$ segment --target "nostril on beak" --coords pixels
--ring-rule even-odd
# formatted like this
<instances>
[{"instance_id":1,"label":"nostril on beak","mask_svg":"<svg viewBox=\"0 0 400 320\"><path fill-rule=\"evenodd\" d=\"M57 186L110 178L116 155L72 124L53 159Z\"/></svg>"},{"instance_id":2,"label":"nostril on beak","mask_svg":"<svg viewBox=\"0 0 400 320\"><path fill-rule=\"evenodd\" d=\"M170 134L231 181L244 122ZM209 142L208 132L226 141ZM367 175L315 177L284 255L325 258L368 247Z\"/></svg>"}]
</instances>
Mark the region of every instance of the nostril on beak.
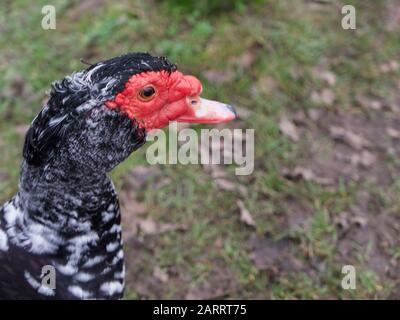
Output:
<instances>
[{"instance_id":1,"label":"nostril on beak","mask_svg":"<svg viewBox=\"0 0 400 320\"><path fill-rule=\"evenodd\" d=\"M237 113L235 108L231 105L226 104L226 106L235 116L236 119L237 117Z\"/></svg>"}]
</instances>

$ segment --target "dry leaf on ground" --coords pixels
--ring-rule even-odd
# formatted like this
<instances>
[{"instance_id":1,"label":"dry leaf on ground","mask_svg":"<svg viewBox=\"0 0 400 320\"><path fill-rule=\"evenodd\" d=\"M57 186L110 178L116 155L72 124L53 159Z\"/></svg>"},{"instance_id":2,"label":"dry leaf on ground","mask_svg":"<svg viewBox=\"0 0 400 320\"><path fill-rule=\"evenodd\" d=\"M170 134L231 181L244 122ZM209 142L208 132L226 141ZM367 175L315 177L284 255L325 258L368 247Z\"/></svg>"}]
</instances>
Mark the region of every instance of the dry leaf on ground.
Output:
<instances>
[{"instance_id":1,"label":"dry leaf on ground","mask_svg":"<svg viewBox=\"0 0 400 320\"><path fill-rule=\"evenodd\" d=\"M325 81L329 86L334 86L336 83L336 75L332 72L328 70L320 68L315 68L312 72L313 76L318 79Z\"/></svg>"},{"instance_id":2,"label":"dry leaf on ground","mask_svg":"<svg viewBox=\"0 0 400 320\"><path fill-rule=\"evenodd\" d=\"M237 200L237 204L240 210L240 220L246 224L246 225L254 227L256 226L255 222L251 214L244 204L241 200Z\"/></svg>"},{"instance_id":3,"label":"dry leaf on ground","mask_svg":"<svg viewBox=\"0 0 400 320\"><path fill-rule=\"evenodd\" d=\"M358 150L360 150L366 147L370 147L370 142L360 135L357 134L347 129L341 127L335 126L331 126L329 129L331 137L336 140L341 141L354 148Z\"/></svg>"},{"instance_id":4,"label":"dry leaf on ground","mask_svg":"<svg viewBox=\"0 0 400 320\"><path fill-rule=\"evenodd\" d=\"M297 128L293 123L294 122L290 121L287 117L282 117L279 123L279 127L281 131L284 135L288 137L295 142L299 141L299 134Z\"/></svg>"},{"instance_id":5,"label":"dry leaf on ground","mask_svg":"<svg viewBox=\"0 0 400 320\"><path fill-rule=\"evenodd\" d=\"M397 61L393 60L391 60L386 63L382 64L379 66L379 70L383 73L393 72L398 70L400 66L400 65Z\"/></svg>"},{"instance_id":6,"label":"dry leaf on ground","mask_svg":"<svg viewBox=\"0 0 400 320\"><path fill-rule=\"evenodd\" d=\"M383 102L379 100L367 97L363 95L357 95L356 98L357 103L362 107L365 108L377 111L379 111L383 109Z\"/></svg>"},{"instance_id":7,"label":"dry leaf on ground","mask_svg":"<svg viewBox=\"0 0 400 320\"><path fill-rule=\"evenodd\" d=\"M232 191L236 189L236 184L226 179L221 178L217 178L215 181L216 184L219 189L227 191Z\"/></svg>"},{"instance_id":8,"label":"dry leaf on ground","mask_svg":"<svg viewBox=\"0 0 400 320\"><path fill-rule=\"evenodd\" d=\"M146 234L147 235L152 235L161 234L166 232L177 231L182 231L187 229L187 225L186 224L182 224L166 223L165 224L159 223L150 218L146 218L148 219L139 219L137 220L137 224L142 233Z\"/></svg>"},{"instance_id":9,"label":"dry leaf on ground","mask_svg":"<svg viewBox=\"0 0 400 320\"><path fill-rule=\"evenodd\" d=\"M400 139L400 131L390 127L389 126L386 130L387 134L392 138L396 139Z\"/></svg>"},{"instance_id":10,"label":"dry leaf on ground","mask_svg":"<svg viewBox=\"0 0 400 320\"><path fill-rule=\"evenodd\" d=\"M317 104L319 104L327 106L332 106L335 100L335 95L333 91L330 89L326 88L319 92L315 91L314 90L311 94L311 101Z\"/></svg>"},{"instance_id":11,"label":"dry leaf on ground","mask_svg":"<svg viewBox=\"0 0 400 320\"><path fill-rule=\"evenodd\" d=\"M168 282L169 278L168 274L163 270L160 267L156 266L153 269L153 276L157 279L164 283Z\"/></svg>"},{"instance_id":12,"label":"dry leaf on ground","mask_svg":"<svg viewBox=\"0 0 400 320\"><path fill-rule=\"evenodd\" d=\"M291 171L290 171L286 169L283 173L286 178L293 180L298 180L302 179L306 181L309 181L314 182L318 184L325 185L331 185L333 182L333 180L329 178L325 177L320 177L315 174L311 169L299 166L297 166Z\"/></svg>"},{"instance_id":13,"label":"dry leaf on ground","mask_svg":"<svg viewBox=\"0 0 400 320\"><path fill-rule=\"evenodd\" d=\"M376 160L376 156L372 153L368 151L364 150L359 154L353 154L351 157L351 161L353 165L360 165L366 168L371 166Z\"/></svg>"}]
</instances>

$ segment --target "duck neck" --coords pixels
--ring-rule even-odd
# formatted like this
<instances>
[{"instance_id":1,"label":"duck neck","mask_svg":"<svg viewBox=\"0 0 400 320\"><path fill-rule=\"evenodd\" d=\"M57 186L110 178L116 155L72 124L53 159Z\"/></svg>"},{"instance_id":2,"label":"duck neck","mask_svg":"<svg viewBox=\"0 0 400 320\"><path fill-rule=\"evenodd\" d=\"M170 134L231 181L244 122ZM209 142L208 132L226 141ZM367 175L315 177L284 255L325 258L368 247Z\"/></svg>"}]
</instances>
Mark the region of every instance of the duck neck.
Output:
<instances>
[{"instance_id":1,"label":"duck neck","mask_svg":"<svg viewBox=\"0 0 400 320\"><path fill-rule=\"evenodd\" d=\"M18 197L18 205L26 217L53 229L57 229L66 233L81 233L87 230L101 230L105 228L109 221L101 216L106 212L113 215L111 223L115 223L119 218L118 199L112 182L105 173L97 173L84 168L78 168L64 162L64 167L59 167L56 163L42 167L29 166L24 162L22 166Z\"/></svg>"}]
</instances>

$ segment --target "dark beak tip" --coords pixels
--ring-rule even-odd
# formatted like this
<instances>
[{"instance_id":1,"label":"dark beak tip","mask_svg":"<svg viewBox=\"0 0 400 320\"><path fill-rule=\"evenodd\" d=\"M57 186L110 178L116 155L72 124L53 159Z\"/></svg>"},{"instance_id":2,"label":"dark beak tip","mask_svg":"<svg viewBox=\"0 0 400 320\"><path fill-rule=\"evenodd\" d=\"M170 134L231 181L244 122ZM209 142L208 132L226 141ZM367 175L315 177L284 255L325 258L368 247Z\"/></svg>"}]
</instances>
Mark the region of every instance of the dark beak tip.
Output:
<instances>
[{"instance_id":1,"label":"dark beak tip","mask_svg":"<svg viewBox=\"0 0 400 320\"><path fill-rule=\"evenodd\" d=\"M229 109L235 116L236 119L237 117L238 116L235 108L231 105L228 105L227 103L226 108Z\"/></svg>"}]
</instances>

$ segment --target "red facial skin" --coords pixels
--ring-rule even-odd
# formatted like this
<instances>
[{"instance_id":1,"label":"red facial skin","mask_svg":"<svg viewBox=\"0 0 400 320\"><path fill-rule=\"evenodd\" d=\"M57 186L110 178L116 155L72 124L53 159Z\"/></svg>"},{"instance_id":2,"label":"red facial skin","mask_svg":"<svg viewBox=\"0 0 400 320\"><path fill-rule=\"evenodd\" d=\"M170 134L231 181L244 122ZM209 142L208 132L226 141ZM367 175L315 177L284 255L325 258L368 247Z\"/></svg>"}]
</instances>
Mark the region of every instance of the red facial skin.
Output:
<instances>
[{"instance_id":1,"label":"red facial skin","mask_svg":"<svg viewBox=\"0 0 400 320\"><path fill-rule=\"evenodd\" d=\"M187 97L196 97L202 92L202 86L199 80L192 76L183 74L177 71L170 73L163 71L156 72L151 71L134 75L126 82L124 90L116 95L114 101L106 101L105 104L108 108L118 108L130 118L138 121L140 127L150 130L160 128L167 126L169 122L188 112ZM141 89L152 85L155 89L155 94L146 102L140 95Z\"/></svg>"}]
</instances>

